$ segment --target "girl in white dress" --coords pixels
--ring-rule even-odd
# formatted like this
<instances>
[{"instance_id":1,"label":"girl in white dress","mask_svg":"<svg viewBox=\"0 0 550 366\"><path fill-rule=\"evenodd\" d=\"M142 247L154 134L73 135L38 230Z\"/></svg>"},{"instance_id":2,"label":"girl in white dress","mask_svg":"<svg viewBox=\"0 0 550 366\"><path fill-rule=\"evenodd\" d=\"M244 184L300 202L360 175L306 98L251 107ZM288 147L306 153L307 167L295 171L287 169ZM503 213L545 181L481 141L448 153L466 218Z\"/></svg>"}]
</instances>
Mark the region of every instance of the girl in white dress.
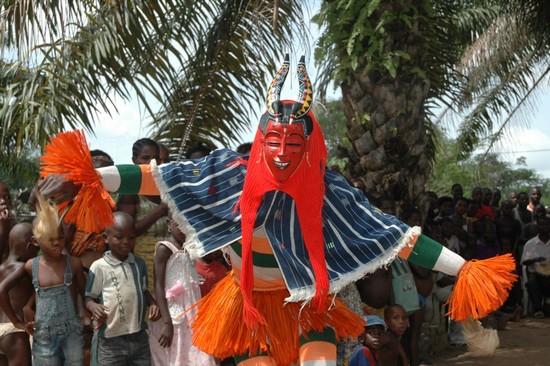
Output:
<instances>
[{"instance_id":1,"label":"girl in white dress","mask_svg":"<svg viewBox=\"0 0 550 366\"><path fill-rule=\"evenodd\" d=\"M149 328L151 332L150 342L153 364L159 366L212 366L216 365L215 358L201 351L192 345L192 331L188 323L197 310L191 307L200 299L199 277L195 269L194 263L190 259L188 254L182 247L185 237L170 217L168 224L168 228L172 236L166 241L160 241L156 243L154 261L155 289L155 295L162 317L159 321L149 323ZM186 316L179 316L184 312Z\"/></svg>"}]
</instances>

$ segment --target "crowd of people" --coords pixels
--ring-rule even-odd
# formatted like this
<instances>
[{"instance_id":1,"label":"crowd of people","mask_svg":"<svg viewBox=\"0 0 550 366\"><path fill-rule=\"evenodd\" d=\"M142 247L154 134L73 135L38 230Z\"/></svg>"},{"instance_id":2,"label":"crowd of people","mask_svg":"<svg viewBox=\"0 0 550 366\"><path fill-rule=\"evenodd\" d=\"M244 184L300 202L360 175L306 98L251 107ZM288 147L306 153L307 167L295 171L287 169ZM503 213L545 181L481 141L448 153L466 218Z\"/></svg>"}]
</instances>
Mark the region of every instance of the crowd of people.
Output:
<instances>
[{"instance_id":1,"label":"crowd of people","mask_svg":"<svg viewBox=\"0 0 550 366\"><path fill-rule=\"evenodd\" d=\"M102 233L86 233L65 224L52 243L41 242L30 223L16 223L10 212L11 199L8 187L3 182L0 186L3 263L0 267L0 304L9 308L3 312L3 332L0 341L0 350L8 364L31 364L31 349L28 336L16 323L21 321L37 341L40 337L34 322L34 317L45 317L45 323L60 322L42 308L37 307L33 287L36 291L58 286L65 281L69 263L54 259L62 252L81 258L82 267L70 267L73 279L86 275L88 284L75 282L85 296L85 304L77 304L76 309L82 317L85 331L80 345L72 332L79 326L63 330L69 343L62 345L32 346L36 365L41 353L60 347L57 356L81 358L91 365L118 364L132 358L136 364L179 365L232 365L233 359L218 360L193 347L188 321L193 315L193 305L224 277L229 267L220 250L193 262L182 247L185 237L171 218L167 206L156 197L118 196L114 225ZM397 216L411 226L421 226L424 233L467 259L482 259L504 253L513 253L520 274L524 265L530 306L535 317L544 317L544 296L550 295L550 252L547 244L550 239L550 218L541 202L542 194L540 187L533 187L530 192L511 193L503 200L498 189L474 187L469 198L465 198L461 184L452 185L449 196L438 196L432 192L426 192L427 203L423 209L405 205L398 206L391 196L370 196L360 179L350 179L350 183L365 194L383 212ZM379 269L355 283L361 302L361 311L368 325L358 341L363 345L339 357L339 364L360 365L420 365L419 346L421 327L424 320L425 298L433 292L442 304L447 300L454 283L454 277L427 270L398 258L389 267ZM170 160L160 160L163 147L149 138L137 140L132 149L134 164L148 164L152 158L161 164ZM519 320L524 302L521 286L517 281L501 312L505 314L497 325L502 328L508 319ZM117 316L107 317L109 301L117 301L121 288L145 295L141 301L120 307ZM91 152L95 167L114 165L110 156L99 149ZM203 143L188 150L186 158L198 159L209 154L211 150ZM103 276L116 276L122 285L116 289L102 287ZM449 341L455 345L463 342L459 331L449 329ZM121 286L128 281L126 269L138 274L133 286ZM125 334L133 334L123 345L107 341ZM132 319L131 327L121 326L120 317ZM41 267L54 272L38 277ZM251 144L245 144L239 151L245 155ZM86 348L87 352L68 352L75 348ZM147 318L141 316L147 306L149 310ZM96 323L91 322L86 310L93 315ZM43 260L36 260L39 248ZM26 265L30 258L38 264ZM152 239L138 240L149 235Z\"/></svg>"},{"instance_id":2,"label":"crowd of people","mask_svg":"<svg viewBox=\"0 0 550 366\"><path fill-rule=\"evenodd\" d=\"M407 223L422 226L425 234L467 259L484 259L511 252L516 261L518 274L523 279L515 283L505 305L485 320L486 325L500 330L505 328L507 321L517 321L529 311L536 318L545 318L544 298L550 295L550 217L541 201L542 192L540 187L534 187L528 192L511 192L504 200L499 189L474 187L469 198L464 196L463 187L459 183L452 185L449 196L438 196L433 192L426 192L427 201L424 212L415 207L402 206L398 216ZM358 287L368 313L383 316L380 310L368 305L387 309L392 303L401 304L409 315L408 328L403 338L411 366L421 364L418 349L420 326L424 318L425 297L431 293L442 303L446 302L453 289L455 278L441 273L430 274L420 273L414 265L405 266L398 258L385 273L376 273L358 282ZM460 325L450 321L448 335L450 344L465 344ZM376 202L381 209L396 215L394 199L386 196L374 196L369 199ZM377 349L384 348L383 336L374 341L367 328L364 338L368 343L363 344L376 354L384 354ZM352 183L360 190L364 187L360 180L353 179ZM405 282L401 279L404 273L410 273L411 279ZM524 295L521 281L528 292ZM384 292L384 288L393 288L391 292ZM350 365L364 365L361 363L350 363ZM380 298L372 295L385 294ZM364 284L370 280L372 284ZM377 290L372 289L378 284Z\"/></svg>"}]
</instances>

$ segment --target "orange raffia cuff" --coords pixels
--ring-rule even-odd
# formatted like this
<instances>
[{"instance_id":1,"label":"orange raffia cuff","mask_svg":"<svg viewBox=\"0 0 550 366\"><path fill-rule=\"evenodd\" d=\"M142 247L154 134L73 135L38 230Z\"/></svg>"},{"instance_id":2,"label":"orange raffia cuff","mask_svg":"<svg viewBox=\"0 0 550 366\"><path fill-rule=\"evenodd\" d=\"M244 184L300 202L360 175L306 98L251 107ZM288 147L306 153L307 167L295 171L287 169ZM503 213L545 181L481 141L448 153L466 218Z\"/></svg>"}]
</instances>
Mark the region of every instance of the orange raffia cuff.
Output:
<instances>
[{"instance_id":1,"label":"orange raffia cuff","mask_svg":"<svg viewBox=\"0 0 550 366\"><path fill-rule=\"evenodd\" d=\"M469 318L479 319L488 315L499 308L507 298L508 294L517 278L515 272L515 262L511 254L505 254L482 260L473 260L466 262L460 270L452 293L448 300L449 308L448 314L453 320L460 321L465 321Z\"/></svg>"},{"instance_id":2,"label":"orange raffia cuff","mask_svg":"<svg viewBox=\"0 0 550 366\"><path fill-rule=\"evenodd\" d=\"M100 175L94 168L87 142L82 130L78 130L57 134L45 147L45 154L40 158L41 177L45 178L51 174L63 174L66 178L81 186L79 193L73 201L65 201L58 205L59 212L63 212L68 208L64 218L66 222L75 223L78 228L88 232L94 232L102 230L113 223L112 212L115 204L111 197L104 188Z\"/></svg>"}]
</instances>

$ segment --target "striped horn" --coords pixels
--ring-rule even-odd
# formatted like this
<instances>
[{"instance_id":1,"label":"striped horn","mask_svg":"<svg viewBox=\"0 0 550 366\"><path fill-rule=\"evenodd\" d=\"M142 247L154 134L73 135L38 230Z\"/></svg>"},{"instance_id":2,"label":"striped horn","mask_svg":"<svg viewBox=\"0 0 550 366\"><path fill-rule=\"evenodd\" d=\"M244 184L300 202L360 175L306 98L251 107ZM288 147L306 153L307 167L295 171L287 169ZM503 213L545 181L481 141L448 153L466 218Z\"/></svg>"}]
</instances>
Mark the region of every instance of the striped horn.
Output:
<instances>
[{"instance_id":1,"label":"striped horn","mask_svg":"<svg viewBox=\"0 0 550 366\"><path fill-rule=\"evenodd\" d=\"M313 95L312 85L306 70L305 63L305 57L306 56L302 55L299 61L297 70L299 85L299 90L298 95L292 107L289 123L292 123L294 120L299 118L307 113L311 107Z\"/></svg>"},{"instance_id":2,"label":"striped horn","mask_svg":"<svg viewBox=\"0 0 550 366\"><path fill-rule=\"evenodd\" d=\"M269 88L266 102L268 113L274 117L276 122L278 122L281 115L280 100L280 96L281 90L286 79L289 69L289 55L288 52L285 56L283 63L272 82Z\"/></svg>"}]
</instances>

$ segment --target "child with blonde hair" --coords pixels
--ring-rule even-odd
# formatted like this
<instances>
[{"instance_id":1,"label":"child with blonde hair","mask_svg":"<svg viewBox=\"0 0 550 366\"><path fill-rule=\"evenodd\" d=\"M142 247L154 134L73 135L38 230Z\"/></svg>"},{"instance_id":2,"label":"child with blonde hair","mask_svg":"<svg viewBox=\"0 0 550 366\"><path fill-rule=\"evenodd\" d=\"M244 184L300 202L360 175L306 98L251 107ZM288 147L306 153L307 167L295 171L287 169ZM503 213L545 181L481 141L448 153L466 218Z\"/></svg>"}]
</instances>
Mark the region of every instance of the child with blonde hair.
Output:
<instances>
[{"instance_id":1,"label":"child with blonde hair","mask_svg":"<svg viewBox=\"0 0 550 366\"><path fill-rule=\"evenodd\" d=\"M37 217L33 223L33 242L40 247L42 255L29 259L25 264L16 270L0 284L0 306L15 327L26 330L33 338L32 351L33 365L53 365L63 363L69 365L84 365L84 342L82 332L82 323L77 308L77 297L84 294L85 279L80 259L63 254L65 238L57 208L37 194ZM36 309L34 321L25 322L16 313L11 305L8 292L14 287L18 285L25 276L31 276L36 293Z\"/></svg>"}]
</instances>

